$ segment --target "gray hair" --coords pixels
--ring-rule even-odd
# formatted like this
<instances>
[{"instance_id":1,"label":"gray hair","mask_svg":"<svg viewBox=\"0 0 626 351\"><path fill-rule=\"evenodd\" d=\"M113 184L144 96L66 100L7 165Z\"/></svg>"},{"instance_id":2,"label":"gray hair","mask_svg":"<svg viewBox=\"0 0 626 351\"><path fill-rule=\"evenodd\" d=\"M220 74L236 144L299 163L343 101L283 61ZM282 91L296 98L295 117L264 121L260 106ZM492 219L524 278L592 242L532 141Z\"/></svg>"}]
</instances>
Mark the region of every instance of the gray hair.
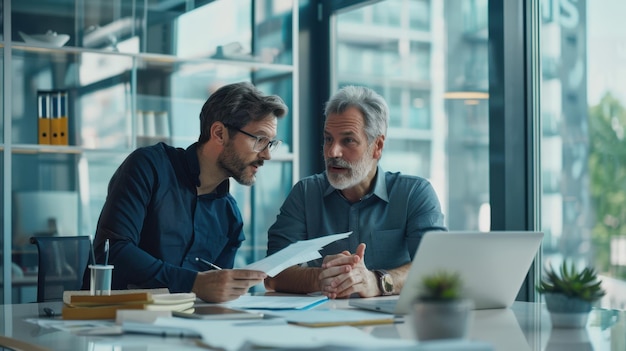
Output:
<instances>
[{"instance_id":1,"label":"gray hair","mask_svg":"<svg viewBox=\"0 0 626 351\"><path fill-rule=\"evenodd\" d=\"M366 135L368 139L368 144L370 144L380 135L386 136L389 120L389 109L386 102L383 97L371 89L366 87L349 85L342 88L333 95L326 104L325 109L325 116L327 117L331 114L339 114L344 112L349 108L353 107L359 109L363 115Z\"/></svg>"}]
</instances>

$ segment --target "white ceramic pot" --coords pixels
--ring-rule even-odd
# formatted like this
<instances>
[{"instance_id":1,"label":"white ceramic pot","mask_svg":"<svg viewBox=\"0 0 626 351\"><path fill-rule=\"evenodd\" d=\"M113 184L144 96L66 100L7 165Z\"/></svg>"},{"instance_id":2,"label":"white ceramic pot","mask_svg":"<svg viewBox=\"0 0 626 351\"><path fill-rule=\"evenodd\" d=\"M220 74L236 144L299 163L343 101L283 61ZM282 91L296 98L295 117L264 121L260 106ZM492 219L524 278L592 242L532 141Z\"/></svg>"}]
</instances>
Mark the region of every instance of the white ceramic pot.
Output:
<instances>
[{"instance_id":1,"label":"white ceramic pot","mask_svg":"<svg viewBox=\"0 0 626 351\"><path fill-rule=\"evenodd\" d=\"M473 301L468 299L460 299L445 302L416 300L413 304L412 312L415 335L419 341L438 339L459 339L466 338L469 330L473 307Z\"/></svg>"}]
</instances>

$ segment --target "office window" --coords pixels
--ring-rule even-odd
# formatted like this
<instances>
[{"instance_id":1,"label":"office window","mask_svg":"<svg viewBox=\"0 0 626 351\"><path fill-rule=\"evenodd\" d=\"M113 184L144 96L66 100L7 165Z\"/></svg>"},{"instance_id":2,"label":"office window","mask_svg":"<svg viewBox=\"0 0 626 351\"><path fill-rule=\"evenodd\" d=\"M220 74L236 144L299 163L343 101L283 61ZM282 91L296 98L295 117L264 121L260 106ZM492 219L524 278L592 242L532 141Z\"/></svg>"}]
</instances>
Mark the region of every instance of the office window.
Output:
<instances>
[{"instance_id":1,"label":"office window","mask_svg":"<svg viewBox=\"0 0 626 351\"><path fill-rule=\"evenodd\" d=\"M456 1L387 0L336 13L332 42L336 43L335 56L331 57L333 90L349 84L365 85L375 90L387 100L391 114L384 154L380 163L385 170L396 171L425 177L431 181L440 198L448 227L459 230L486 230L490 229L489 204L489 172L487 22L488 12L487 1L464 1L460 7Z\"/></svg>"},{"instance_id":2,"label":"office window","mask_svg":"<svg viewBox=\"0 0 626 351\"><path fill-rule=\"evenodd\" d=\"M623 84L626 77L626 32L622 25L626 4L622 1L567 1L543 0L542 5L541 52L542 75L541 98L542 146L542 228L545 233L544 246L544 265L557 265L564 260L573 262L580 266L592 266L599 272L608 293L601 305L616 308L626 309L626 187L626 142L623 137L626 124L626 89Z\"/></svg>"},{"instance_id":3,"label":"office window","mask_svg":"<svg viewBox=\"0 0 626 351\"><path fill-rule=\"evenodd\" d=\"M4 88L4 71L3 48L0 48L0 84L3 84L3 90ZM4 123L3 119L0 119L0 144L4 142ZM1 110L3 114L4 112L4 105L3 98L2 94L0 94L0 112ZM1 19L0 22L1 24Z\"/></svg>"}]
</instances>

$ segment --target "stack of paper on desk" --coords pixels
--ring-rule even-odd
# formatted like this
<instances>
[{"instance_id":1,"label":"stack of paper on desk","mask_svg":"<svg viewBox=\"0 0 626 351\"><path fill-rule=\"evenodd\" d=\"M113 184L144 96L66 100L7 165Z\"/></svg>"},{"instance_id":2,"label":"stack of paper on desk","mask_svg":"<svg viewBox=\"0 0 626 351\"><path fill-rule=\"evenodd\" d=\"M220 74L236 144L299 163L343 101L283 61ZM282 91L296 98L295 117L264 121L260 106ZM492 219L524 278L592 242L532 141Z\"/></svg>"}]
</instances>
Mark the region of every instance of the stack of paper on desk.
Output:
<instances>
[{"instance_id":1,"label":"stack of paper on desk","mask_svg":"<svg viewBox=\"0 0 626 351\"><path fill-rule=\"evenodd\" d=\"M314 239L298 241L275 253L265 258L244 267L242 268L253 270L257 270L265 272L268 276L273 277L288 267L316 259L321 258L319 251L325 246L337 240L348 237L353 232L347 232L338 234L330 235Z\"/></svg>"},{"instance_id":2,"label":"stack of paper on desk","mask_svg":"<svg viewBox=\"0 0 626 351\"><path fill-rule=\"evenodd\" d=\"M153 303L146 306L146 310L157 311L179 311L192 312L196 297L195 293L173 293L171 294L166 294L152 295Z\"/></svg>"}]
</instances>

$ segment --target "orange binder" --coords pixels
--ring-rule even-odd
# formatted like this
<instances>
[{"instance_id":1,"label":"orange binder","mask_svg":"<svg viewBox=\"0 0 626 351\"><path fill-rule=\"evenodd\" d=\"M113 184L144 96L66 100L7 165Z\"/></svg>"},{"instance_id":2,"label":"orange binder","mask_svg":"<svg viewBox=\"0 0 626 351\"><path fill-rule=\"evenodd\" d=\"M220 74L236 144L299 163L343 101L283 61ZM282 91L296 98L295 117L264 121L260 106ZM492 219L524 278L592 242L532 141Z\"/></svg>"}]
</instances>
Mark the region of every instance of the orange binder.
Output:
<instances>
[{"instance_id":1,"label":"orange binder","mask_svg":"<svg viewBox=\"0 0 626 351\"><path fill-rule=\"evenodd\" d=\"M37 91L38 109L38 144L51 144L50 133L50 104L49 93L42 91Z\"/></svg>"},{"instance_id":2,"label":"orange binder","mask_svg":"<svg viewBox=\"0 0 626 351\"><path fill-rule=\"evenodd\" d=\"M56 91L52 93L52 117L50 120L50 143L54 145L68 145L68 127L67 104L67 99L68 95L66 91Z\"/></svg>"}]
</instances>

